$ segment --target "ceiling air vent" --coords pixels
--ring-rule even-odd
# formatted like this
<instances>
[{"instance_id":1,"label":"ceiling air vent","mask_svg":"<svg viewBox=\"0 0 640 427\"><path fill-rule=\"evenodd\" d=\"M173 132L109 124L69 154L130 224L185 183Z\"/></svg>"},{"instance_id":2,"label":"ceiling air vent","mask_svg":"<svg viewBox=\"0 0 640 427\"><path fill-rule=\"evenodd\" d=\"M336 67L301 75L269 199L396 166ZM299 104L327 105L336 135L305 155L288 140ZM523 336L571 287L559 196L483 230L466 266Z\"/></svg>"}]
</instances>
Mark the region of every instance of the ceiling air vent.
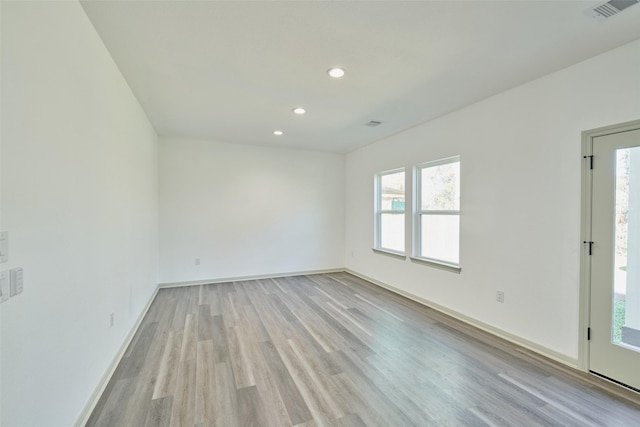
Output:
<instances>
[{"instance_id":1,"label":"ceiling air vent","mask_svg":"<svg viewBox=\"0 0 640 427\"><path fill-rule=\"evenodd\" d=\"M372 127L376 127L383 123L379 121L374 121L372 120L365 124L365 126Z\"/></svg>"},{"instance_id":2,"label":"ceiling air vent","mask_svg":"<svg viewBox=\"0 0 640 427\"><path fill-rule=\"evenodd\" d=\"M592 9L585 11L591 16L598 22L603 22L615 15L632 6L640 3L640 0L612 0L605 2L598 5Z\"/></svg>"}]
</instances>

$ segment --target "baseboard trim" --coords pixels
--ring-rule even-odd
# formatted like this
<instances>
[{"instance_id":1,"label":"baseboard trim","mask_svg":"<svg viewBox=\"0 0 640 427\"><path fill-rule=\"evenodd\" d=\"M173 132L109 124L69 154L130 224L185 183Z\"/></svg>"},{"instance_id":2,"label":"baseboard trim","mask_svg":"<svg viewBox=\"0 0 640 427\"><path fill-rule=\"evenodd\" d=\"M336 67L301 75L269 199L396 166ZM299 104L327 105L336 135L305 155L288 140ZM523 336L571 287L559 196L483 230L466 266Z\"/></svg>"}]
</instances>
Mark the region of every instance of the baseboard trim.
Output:
<instances>
[{"instance_id":1,"label":"baseboard trim","mask_svg":"<svg viewBox=\"0 0 640 427\"><path fill-rule=\"evenodd\" d=\"M262 279L286 277L315 274L320 274L342 272L346 271L345 268L334 268L332 269L312 270L291 272L277 273L249 276L238 276L221 278L197 280L193 281L160 283L158 288L168 288L199 285L222 283L238 281L245 281Z\"/></svg>"},{"instance_id":2,"label":"baseboard trim","mask_svg":"<svg viewBox=\"0 0 640 427\"><path fill-rule=\"evenodd\" d=\"M139 328L148 311L156 297L159 290L157 285L155 290L130 331L114 358L83 409L74 427L82 427L86 425L94 409L112 377L116 369L123 357L128 347Z\"/></svg>"},{"instance_id":3,"label":"baseboard trim","mask_svg":"<svg viewBox=\"0 0 640 427\"><path fill-rule=\"evenodd\" d=\"M376 285L447 315L481 330L496 336L561 364L579 370L577 358L572 358L563 354L495 327L453 310L380 281L353 270L346 268L344 271L368 281Z\"/></svg>"}]
</instances>

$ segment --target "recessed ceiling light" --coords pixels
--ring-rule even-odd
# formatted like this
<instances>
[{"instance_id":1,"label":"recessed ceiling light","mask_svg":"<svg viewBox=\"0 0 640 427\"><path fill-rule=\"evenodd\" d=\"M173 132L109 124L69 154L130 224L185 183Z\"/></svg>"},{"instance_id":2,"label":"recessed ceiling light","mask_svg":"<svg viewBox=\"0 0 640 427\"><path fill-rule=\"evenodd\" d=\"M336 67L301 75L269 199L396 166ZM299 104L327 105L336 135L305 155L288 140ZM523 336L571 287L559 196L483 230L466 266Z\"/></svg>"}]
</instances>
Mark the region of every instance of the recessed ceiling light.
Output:
<instances>
[{"instance_id":1,"label":"recessed ceiling light","mask_svg":"<svg viewBox=\"0 0 640 427\"><path fill-rule=\"evenodd\" d=\"M328 75L333 78L340 78L344 76L346 74L345 73L344 69L337 67L332 67L334 68L330 68L327 72Z\"/></svg>"},{"instance_id":2,"label":"recessed ceiling light","mask_svg":"<svg viewBox=\"0 0 640 427\"><path fill-rule=\"evenodd\" d=\"M306 111L305 109L301 107L297 107L292 110L295 114L300 115L302 115L306 113Z\"/></svg>"},{"instance_id":3,"label":"recessed ceiling light","mask_svg":"<svg viewBox=\"0 0 640 427\"><path fill-rule=\"evenodd\" d=\"M283 135L284 132L280 130L274 130L273 133L274 135L279 136Z\"/></svg>"}]
</instances>

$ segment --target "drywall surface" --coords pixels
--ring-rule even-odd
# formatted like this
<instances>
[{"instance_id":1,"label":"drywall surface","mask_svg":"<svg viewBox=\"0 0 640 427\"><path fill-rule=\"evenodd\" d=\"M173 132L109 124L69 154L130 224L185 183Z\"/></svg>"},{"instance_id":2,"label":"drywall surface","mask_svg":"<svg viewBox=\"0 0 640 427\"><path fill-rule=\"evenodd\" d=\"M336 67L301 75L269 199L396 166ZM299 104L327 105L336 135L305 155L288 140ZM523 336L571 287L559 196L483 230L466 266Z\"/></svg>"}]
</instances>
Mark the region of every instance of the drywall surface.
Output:
<instances>
[{"instance_id":1,"label":"drywall surface","mask_svg":"<svg viewBox=\"0 0 640 427\"><path fill-rule=\"evenodd\" d=\"M7 427L73 426L157 286L157 136L78 2L2 2L2 162L1 166L2 228L9 233L9 262L2 265L2 270L19 266L24 269L24 292L2 304L2 417L0 424ZM110 327L110 313L114 313L114 326Z\"/></svg>"},{"instance_id":2,"label":"drywall surface","mask_svg":"<svg viewBox=\"0 0 640 427\"><path fill-rule=\"evenodd\" d=\"M179 139L161 139L159 146L160 204L160 246L161 284L214 279L273 275L344 267L344 156L337 154L248 146L183 138Z\"/></svg>"},{"instance_id":3,"label":"drywall surface","mask_svg":"<svg viewBox=\"0 0 640 427\"><path fill-rule=\"evenodd\" d=\"M2 401L3 403L2 394L2 326L2 305L0 305L0 424L2 421ZM1 130L0 132L0 190L1 192L2 184L2 139ZM2 199L0 196L0 230L4 230L3 226L2 215ZM0 63L0 100L3 99L2 90L2 72L1 61ZM2 48L2 32L0 29L0 52ZM1 112L2 108L2 104L0 101L0 127L1 125L2 114ZM2 7L0 3L0 25L2 22Z\"/></svg>"},{"instance_id":4,"label":"drywall surface","mask_svg":"<svg viewBox=\"0 0 640 427\"><path fill-rule=\"evenodd\" d=\"M581 200L581 131L640 118L640 40L581 63L516 88L348 154L346 161L346 267L354 271L533 343L575 362L578 354L579 277ZM373 179L374 173L405 166L410 175L413 164L461 155L461 273L457 274L421 264L373 253ZM496 302L496 290L505 292L505 303Z\"/></svg>"}]
</instances>

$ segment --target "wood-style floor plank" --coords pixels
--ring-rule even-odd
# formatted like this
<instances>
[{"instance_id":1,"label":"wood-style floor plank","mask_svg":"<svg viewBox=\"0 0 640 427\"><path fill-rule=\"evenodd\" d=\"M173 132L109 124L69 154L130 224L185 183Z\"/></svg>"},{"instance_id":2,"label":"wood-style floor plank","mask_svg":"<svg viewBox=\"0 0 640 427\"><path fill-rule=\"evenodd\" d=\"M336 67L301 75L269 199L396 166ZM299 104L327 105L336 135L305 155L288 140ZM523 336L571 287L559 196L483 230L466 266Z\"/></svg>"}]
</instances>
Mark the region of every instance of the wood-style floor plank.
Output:
<instances>
[{"instance_id":1,"label":"wood-style floor plank","mask_svg":"<svg viewBox=\"0 0 640 427\"><path fill-rule=\"evenodd\" d=\"M261 349L267 363L268 368L275 376L278 391L284 402L291 421L294 425L307 421L311 419L311 415L305 402L289 371L285 365L278 351L270 341L261 342Z\"/></svg>"},{"instance_id":2,"label":"wood-style floor plank","mask_svg":"<svg viewBox=\"0 0 640 427\"><path fill-rule=\"evenodd\" d=\"M215 375L216 363L213 355L214 351L214 345L212 340L198 342L197 347L196 370L196 379L195 420L196 424L210 425L215 423L216 418L215 413L215 399L218 394L216 388L216 380Z\"/></svg>"},{"instance_id":3,"label":"wood-style floor plank","mask_svg":"<svg viewBox=\"0 0 640 427\"><path fill-rule=\"evenodd\" d=\"M87 426L163 427L248 426L272 427L462 426L640 426L640 396L608 385L599 379L558 364L345 272L161 289L89 419Z\"/></svg>"},{"instance_id":4,"label":"wood-style floor plank","mask_svg":"<svg viewBox=\"0 0 640 427\"><path fill-rule=\"evenodd\" d=\"M217 392L217 396L211 396L208 398L214 401L216 410L215 414L216 420L215 426L227 426L231 427L240 426L238 401L237 394L234 390L236 386L230 364L228 363L218 363L215 368L216 388Z\"/></svg>"},{"instance_id":5,"label":"wood-style floor plank","mask_svg":"<svg viewBox=\"0 0 640 427\"><path fill-rule=\"evenodd\" d=\"M270 425L272 423L265 417L266 409L264 407L263 400L256 386L251 386L237 390L238 402L238 414L237 414L239 425L249 427L258 427Z\"/></svg>"},{"instance_id":6,"label":"wood-style floor plank","mask_svg":"<svg viewBox=\"0 0 640 427\"><path fill-rule=\"evenodd\" d=\"M151 402L151 407L148 413L144 427L169 427L171 418L172 396L156 399Z\"/></svg>"}]
</instances>

